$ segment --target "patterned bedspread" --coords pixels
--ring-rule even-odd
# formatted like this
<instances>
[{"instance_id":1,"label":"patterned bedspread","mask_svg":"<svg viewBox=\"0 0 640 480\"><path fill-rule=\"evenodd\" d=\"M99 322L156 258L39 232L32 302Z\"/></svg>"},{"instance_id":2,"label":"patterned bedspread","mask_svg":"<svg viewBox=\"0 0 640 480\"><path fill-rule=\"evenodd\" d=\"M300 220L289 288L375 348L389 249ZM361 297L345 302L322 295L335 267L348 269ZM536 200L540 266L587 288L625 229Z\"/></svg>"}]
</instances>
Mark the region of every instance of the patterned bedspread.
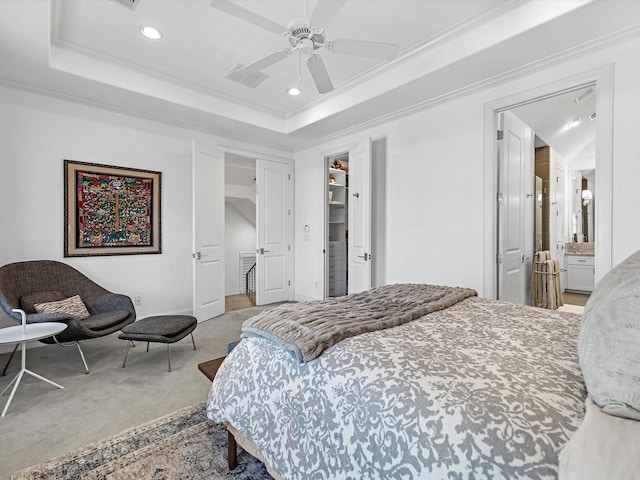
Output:
<instances>
[{"instance_id":1,"label":"patterned bedspread","mask_svg":"<svg viewBox=\"0 0 640 480\"><path fill-rule=\"evenodd\" d=\"M448 308L429 314L401 326L348 338L328 349L317 359L301 364L291 352L278 347L266 338L246 338L233 350L218 372L207 401L207 417L217 422L226 421L255 443L273 469L284 479L524 479L557 478L558 453L582 419L586 393L578 365L576 346L580 316L473 297Z\"/></svg>"}]
</instances>

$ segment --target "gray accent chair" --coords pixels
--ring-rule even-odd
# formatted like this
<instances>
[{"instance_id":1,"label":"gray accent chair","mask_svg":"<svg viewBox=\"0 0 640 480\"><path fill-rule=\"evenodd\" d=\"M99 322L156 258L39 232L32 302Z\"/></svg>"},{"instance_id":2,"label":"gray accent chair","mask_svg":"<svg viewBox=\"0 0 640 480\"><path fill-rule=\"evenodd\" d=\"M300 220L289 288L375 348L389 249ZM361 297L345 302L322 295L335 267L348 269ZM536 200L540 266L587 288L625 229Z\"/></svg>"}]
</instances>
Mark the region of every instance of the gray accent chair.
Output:
<instances>
[{"instance_id":1,"label":"gray accent chair","mask_svg":"<svg viewBox=\"0 0 640 480\"><path fill-rule=\"evenodd\" d=\"M25 312L27 323L48 322L61 322L67 324L67 328L58 335L40 341L44 343L54 343L64 346L77 346L85 368L85 372L90 373L80 345L79 341L105 336L118 331L135 321L136 313L131 299L127 296L113 293L100 286L72 267L62 262L47 260L36 260L12 263L0 267L0 305L5 313L17 322L21 322L21 310ZM91 316L81 320L71 315L62 313L37 313L33 304L62 300L79 294ZM1 375L4 375L16 349L14 349Z\"/></svg>"}]
</instances>

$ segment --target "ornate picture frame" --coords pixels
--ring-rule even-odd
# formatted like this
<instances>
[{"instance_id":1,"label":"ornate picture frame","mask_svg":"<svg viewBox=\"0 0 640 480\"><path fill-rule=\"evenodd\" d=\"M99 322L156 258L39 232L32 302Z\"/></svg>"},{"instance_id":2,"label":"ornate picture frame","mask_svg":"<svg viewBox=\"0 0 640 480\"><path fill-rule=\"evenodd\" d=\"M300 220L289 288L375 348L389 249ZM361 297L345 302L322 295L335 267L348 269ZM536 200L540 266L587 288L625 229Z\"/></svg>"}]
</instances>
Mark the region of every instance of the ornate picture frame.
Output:
<instances>
[{"instance_id":1,"label":"ornate picture frame","mask_svg":"<svg viewBox=\"0 0 640 480\"><path fill-rule=\"evenodd\" d=\"M140 254L161 254L161 172L139 169L64 160L64 257Z\"/></svg>"}]
</instances>

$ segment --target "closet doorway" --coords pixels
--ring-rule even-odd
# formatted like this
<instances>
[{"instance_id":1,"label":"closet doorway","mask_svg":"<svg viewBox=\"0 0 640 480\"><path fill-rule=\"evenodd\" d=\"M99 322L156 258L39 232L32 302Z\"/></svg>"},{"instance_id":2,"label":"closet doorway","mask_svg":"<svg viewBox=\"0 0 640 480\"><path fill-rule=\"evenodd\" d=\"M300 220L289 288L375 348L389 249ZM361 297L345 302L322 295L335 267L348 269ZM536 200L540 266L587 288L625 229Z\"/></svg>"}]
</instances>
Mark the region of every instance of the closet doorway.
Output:
<instances>
[{"instance_id":1,"label":"closet doorway","mask_svg":"<svg viewBox=\"0 0 640 480\"><path fill-rule=\"evenodd\" d=\"M326 223L325 227L327 233L325 253L326 265L326 276L325 289L328 297L333 297L346 295L348 291L348 238L349 186L349 151L329 156L325 158L326 197L325 212Z\"/></svg>"},{"instance_id":2,"label":"closet doorway","mask_svg":"<svg viewBox=\"0 0 640 480\"><path fill-rule=\"evenodd\" d=\"M370 138L364 138L352 146L324 156L323 180L324 230L324 298L360 292L370 289L373 283L373 266L374 256L382 258L384 253L372 255L372 142ZM383 228L385 223L376 219L377 228ZM385 153L378 147L376 151L379 157ZM384 200L384 191L379 193Z\"/></svg>"}]
</instances>

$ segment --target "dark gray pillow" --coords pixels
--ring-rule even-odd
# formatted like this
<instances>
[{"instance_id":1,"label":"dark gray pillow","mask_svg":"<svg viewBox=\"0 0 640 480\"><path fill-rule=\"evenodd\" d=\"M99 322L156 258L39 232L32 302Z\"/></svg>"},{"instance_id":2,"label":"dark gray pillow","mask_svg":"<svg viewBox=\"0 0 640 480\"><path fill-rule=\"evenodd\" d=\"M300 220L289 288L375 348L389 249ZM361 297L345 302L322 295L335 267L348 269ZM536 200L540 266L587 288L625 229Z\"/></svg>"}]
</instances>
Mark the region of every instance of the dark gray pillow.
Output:
<instances>
[{"instance_id":1,"label":"dark gray pillow","mask_svg":"<svg viewBox=\"0 0 640 480\"><path fill-rule=\"evenodd\" d=\"M39 303L43 303L63 300L67 297L60 291L40 291L23 295L20 300L20 303L22 310L29 314L37 313L35 308L35 304Z\"/></svg>"},{"instance_id":2,"label":"dark gray pillow","mask_svg":"<svg viewBox=\"0 0 640 480\"><path fill-rule=\"evenodd\" d=\"M626 259L608 273L596 287L585 307L578 343L578 351L582 372L589 395L604 412L616 416L640 420L640 250Z\"/></svg>"}]
</instances>

